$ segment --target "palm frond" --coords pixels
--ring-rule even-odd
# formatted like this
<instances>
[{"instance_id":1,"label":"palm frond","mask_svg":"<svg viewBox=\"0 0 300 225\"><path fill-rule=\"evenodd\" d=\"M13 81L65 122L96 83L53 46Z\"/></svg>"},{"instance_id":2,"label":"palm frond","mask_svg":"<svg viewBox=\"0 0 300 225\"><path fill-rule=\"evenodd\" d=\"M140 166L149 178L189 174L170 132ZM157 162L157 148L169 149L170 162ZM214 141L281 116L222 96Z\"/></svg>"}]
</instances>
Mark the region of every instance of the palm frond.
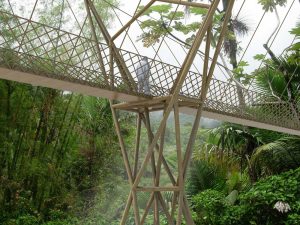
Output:
<instances>
[{"instance_id":1,"label":"palm frond","mask_svg":"<svg viewBox=\"0 0 300 225\"><path fill-rule=\"evenodd\" d=\"M196 161L193 161L191 166L187 187L187 191L188 195L194 195L204 190L211 189L223 190L226 184L226 172L220 167L204 160L200 160Z\"/></svg>"},{"instance_id":2,"label":"palm frond","mask_svg":"<svg viewBox=\"0 0 300 225\"><path fill-rule=\"evenodd\" d=\"M250 162L258 177L281 173L290 169L294 169L300 166L300 137L293 137L289 136L287 137L283 137L278 140L261 146L257 148L251 158Z\"/></svg>"},{"instance_id":3,"label":"palm frond","mask_svg":"<svg viewBox=\"0 0 300 225\"><path fill-rule=\"evenodd\" d=\"M242 19L237 17L237 18L231 20L231 23L236 34L236 35L243 36L247 35L250 29L250 28L245 20Z\"/></svg>"}]
</instances>

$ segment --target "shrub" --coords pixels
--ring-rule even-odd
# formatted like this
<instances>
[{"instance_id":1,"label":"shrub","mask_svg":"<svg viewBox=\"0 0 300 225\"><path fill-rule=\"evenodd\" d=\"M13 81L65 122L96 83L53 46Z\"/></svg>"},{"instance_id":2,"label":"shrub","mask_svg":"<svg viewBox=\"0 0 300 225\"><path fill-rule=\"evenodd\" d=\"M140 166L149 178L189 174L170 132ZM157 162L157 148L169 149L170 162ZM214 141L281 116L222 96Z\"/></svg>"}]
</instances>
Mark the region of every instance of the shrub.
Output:
<instances>
[{"instance_id":1,"label":"shrub","mask_svg":"<svg viewBox=\"0 0 300 225\"><path fill-rule=\"evenodd\" d=\"M266 225L300 224L300 168L278 175L269 177L256 183L250 190L240 194L237 201L236 205L233 206L227 203L225 196L220 192L213 190L208 190L200 193L192 198L192 202L196 213L196 224L210 224L214 225L220 224L229 225L268 224ZM281 212L274 207L277 202L281 202L291 208L286 212Z\"/></svg>"},{"instance_id":2,"label":"shrub","mask_svg":"<svg viewBox=\"0 0 300 225\"><path fill-rule=\"evenodd\" d=\"M4 225L38 225L40 224L38 218L34 216L28 215L23 215L21 217L20 215L17 219L13 219L7 220L5 223L4 221Z\"/></svg>"},{"instance_id":3,"label":"shrub","mask_svg":"<svg viewBox=\"0 0 300 225\"><path fill-rule=\"evenodd\" d=\"M218 191L208 189L194 196L192 199L193 208L197 215L195 219L196 224L218 224L220 223L219 218L220 220L220 212L224 212L225 208L226 210L227 205L224 194Z\"/></svg>"},{"instance_id":4,"label":"shrub","mask_svg":"<svg viewBox=\"0 0 300 225\"><path fill-rule=\"evenodd\" d=\"M210 162L204 161L206 160L199 160L192 162L189 174L189 177L186 189L188 195L194 195L202 191L209 189L223 190L225 188L226 184L226 171L224 171L221 167Z\"/></svg>"}]
</instances>

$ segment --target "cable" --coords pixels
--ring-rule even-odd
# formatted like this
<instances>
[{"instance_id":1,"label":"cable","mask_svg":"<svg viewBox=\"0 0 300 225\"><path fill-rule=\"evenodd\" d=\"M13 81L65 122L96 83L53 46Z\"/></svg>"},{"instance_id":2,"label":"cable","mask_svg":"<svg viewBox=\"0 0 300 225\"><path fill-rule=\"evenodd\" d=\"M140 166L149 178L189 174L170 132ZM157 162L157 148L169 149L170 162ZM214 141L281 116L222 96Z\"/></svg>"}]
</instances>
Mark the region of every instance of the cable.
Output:
<instances>
[{"instance_id":1,"label":"cable","mask_svg":"<svg viewBox=\"0 0 300 225\"><path fill-rule=\"evenodd\" d=\"M123 45L126 38L126 34L127 35L130 28L130 25L126 30L126 32L123 39L121 44L120 47L121 49ZM139 3L138 3L134 13L133 15L135 15L141 3L141 0L139 0ZM115 13L115 10L114 11Z\"/></svg>"},{"instance_id":2,"label":"cable","mask_svg":"<svg viewBox=\"0 0 300 225\"><path fill-rule=\"evenodd\" d=\"M120 49L122 47L123 43L126 38L127 35L129 37L130 41L138 54L141 55L139 51L135 45L131 37L129 36L131 35L128 35L128 31L130 27L128 27L127 32L124 36ZM119 16L116 12L114 8L111 10L113 10L121 25L124 26L124 25L121 20Z\"/></svg>"},{"instance_id":3,"label":"cable","mask_svg":"<svg viewBox=\"0 0 300 225\"><path fill-rule=\"evenodd\" d=\"M30 16L29 20L32 20L33 15L35 11L38 1L39 0L36 0ZM22 47L25 35L23 35L22 39L21 40L20 45L18 49L18 53ZM10 0L8 0L10 8L11 8L13 14L15 15L11 4ZM26 34L27 31L29 26L29 22L26 26L25 31L24 29L24 34Z\"/></svg>"},{"instance_id":4,"label":"cable","mask_svg":"<svg viewBox=\"0 0 300 225\"><path fill-rule=\"evenodd\" d=\"M111 6L112 7L118 10L128 16L132 18L133 16L123 10L111 3L105 0L102 0ZM140 22L141 24L141 21L137 19L137 21L136 19L137 23L144 34L144 29L142 28ZM177 62L179 61L178 60L174 54L172 54L175 59ZM156 51L154 47L152 46L151 46L154 52ZM158 56L159 60L161 61L163 60L159 57L161 56ZM169 51L170 49L166 42L165 43L168 47ZM156 20L155 18L151 17L152 18L155 20ZM170 52L172 53L172 51ZM178 63L179 64L180 67L180 64Z\"/></svg>"},{"instance_id":5,"label":"cable","mask_svg":"<svg viewBox=\"0 0 300 225\"><path fill-rule=\"evenodd\" d=\"M165 36L167 35L164 35L162 39L163 41L161 41L159 46L154 57L154 61L156 57L157 56L158 52L159 51L161 47L164 40L165 40ZM173 15L169 23L169 27L170 26L176 14L179 7L179 6L178 4Z\"/></svg>"},{"instance_id":6,"label":"cable","mask_svg":"<svg viewBox=\"0 0 300 225\"><path fill-rule=\"evenodd\" d=\"M242 8L243 8L246 1L247 0L244 0L235 18L236 20L241 12Z\"/></svg>"},{"instance_id":7,"label":"cable","mask_svg":"<svg viewBox=\"0 0 300 225\"><path fill-rule=\"evenodd\" d=\"M278 28L276 33L269 47L271 48L275 41L282 27L286 20L286 19L290 12L293 5L294 5L295 1L296 0L293 0L293 1L290 6L279 28ZM258 70L262 67L264 59L265 59L268 53L266 52L262 61L259 66L257 70ZM249 87L247 89L248 91L251 86L253 89L252 85L254 81L254 78L249 85Z\"/></svg>"},{"instance_id":8,"label":"cable","mask_svg":"<svg viewBox=\"0 0 300 225\"><path fill-rule=\"evenodd\" d=\"M105 2L118 10L123 13L130 17L134 17L133 16L111 3L106 1L107 0L102 0ZM173 35L173 38L177 39L175 40L177 41L173 40L174 41L178 44L181 44L178 42L184 43L182 44L187 45L191 46L190 45ZM228 69L230 68L227 68L223 65L219 63L217 64L222 67L231 71L233 70ZM160 21L159 20L151 16L148 16L152 19L156 21ZM198 50L200 54L204 55L204 53L199 50ZM139 19L135 20L139 23L143 22L139 20ZM210 59L211 60L212 60L211 56ZM143 29L142 30L143 32Z\"/></svg>"},{"instance_id":9,"label":"cable","mask_svg":"<svg viewBox=\"0 0 300 225\"><path fill-rule=\"evenodd\" d=\"M58 29L61 30L63 15L63 14L65 7L65 0L63 0L61 8L61 13L60 18L59 25ZM53 62L57 61L56 60L57 54L58 52L57 51L59 40L59 39L57 36L56 46L55 50L56 49L54 56L54 58Z\"/></svg>"},{"instance_id":10,"label":"cable","mask_svg":"<svg viewBox=\"0 0 300 225\"><path fill-rule=\"evenodd\" d=\"M256 28L252 36L251 37L250 41L248 42L247 47L246 47L240 60L239 61L239 65L240 63L243 59L249 47L253 40L255 35L263 20L266 14L266 12L265 10L257 26L256 27Z\"/></svg>"},{"instance_id":11,"label":"cable","mask_svg":"<svg viewBox=\"0 0 300 225\"><path fill-rule=\"evenodd\" d=\"M266 43L267 47L271 39L272 38L279 27L280 25L280 19L278 13L276 5L274 8L275 8L274 12L275 11L276 18L277 20L277 24L274 30L268 39Z\"/></svg>"},{"instance_id":12,"label":"cable","mask_svg":"<svg viewBox=\"0 0 300 225\"><path fill-rule=\"evenodd\" d=\"M124 13L130 16L131 18L132 16L115 6L111 4L109 5L111 5L119 10ZM241 86L239 87L245 88L240 82L236 81L236 85ZM233 73L229 74L230 79L231 77L230 81L235 80L233 76ZM174 35L171 33L167 31L169 30L165 27L164 27L167 32L168 32L174 39ZM221 66L225 68L228 71L226 72L230 71L232 72L232 71L223 65L221 63ZM226 75L221 68L220 69L220 70L223 74L226 78L227 77ZM188 44L184 42L176 37L175 38L176 39L180 41L178 42L183 42L184 44ZM241 7L239 12L240 12L242 7L244 6L245 0L244 1ZM198 71L197 66L196 68L194 64L192 65L195 67L199 74L202 74ZM172 52L171 50L171 52L175 58L177 62L178 62L178 61L176 57ZM151 18L157 21L156 19L150 16L150 18ZM156 53L155 58L156 56L158 51L160 47L159 47L157 51L156 52ZM219 64L217 61L218 66L220 67L220 62ZM162 42L161 41L160 46L162 45ZM166 44L168 47L170 49L168 45L169 44ZM139 22L138 18L137 21ZM164 22L163 25L165 25ZM200 54L202 53L203 54L201 51ZM199 51L198 49L197 51Z\"/></svg>"}]
</instances>

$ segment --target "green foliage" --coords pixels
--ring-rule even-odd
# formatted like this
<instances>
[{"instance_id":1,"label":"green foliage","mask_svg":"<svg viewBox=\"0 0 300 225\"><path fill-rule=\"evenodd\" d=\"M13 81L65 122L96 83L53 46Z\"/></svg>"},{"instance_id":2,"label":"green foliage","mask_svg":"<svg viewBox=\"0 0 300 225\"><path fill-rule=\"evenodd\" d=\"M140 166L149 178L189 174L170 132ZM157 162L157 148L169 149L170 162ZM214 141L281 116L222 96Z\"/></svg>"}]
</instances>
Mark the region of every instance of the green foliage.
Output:
<instances>
[{"instance_id":1,"label":"green foliage","mask_svg":"<svg viewBox=\"0 0 300 225\"><path fill-rule=\"evenodd\" d=\"M295 52L295 59L293 59L299 62L299 55L300 47L300 43L299 41L295 43L290 47L290 50ZM300 21L298 21L295 28L294 28L289 32L294 35L295 35L295 39L298 40L300 39Z\"/></svg>"},{"instance_id":2,"label":"green foliage","mask_svg":"<svg viewBox=\"0 0 300 225\"><path fill-rule=\"evenodd\" d=\"M193 210L196 212L197 217L196 215L195 223L198 224L210 225L211 224L219 224L220 219L219 214L224 211L227 205L224 194L218 191L214 190L206 190L192 197Z\"/></svg>"},{"instance_id":3,"label":"green foliage","mask_svg":"<svg viewBox=\"0 0 300 225\"><path fill-rule=\"evenodd\" d=\"M263 91L266 97L264 101L269 102L272 104L265 104L254 109L262 112L265 111L269 114L274 114L274 116L278 115L278 112L287 113L291 113L294 117L299 117L300 108L299 107L299 95L300 69L299 64L300 60L299 51L299 43L295 43L295 44L286 48L286 52L281 56L277 56L266 46L264 46L268 51L270 58L265 60L265 55L259 54L254 57L257 60L261 61L264 66L261 67L252 73L252 77L254 78L254 81L261 91ZM298 23L291 33L296 35L296 38L299 38L299 32L298 28L300 24ZM274 104L276 104L276 112L274 109ZM286 120L283 116L281 120Z\"/></svg>"},{"instance_id":4,"label":"green foliage","mask_svg":"<svg viewBox=\"0 0 300 225\"><path fill-rule=\"evenodd\" d=\"M50 224L75 224L73 218L70 223L70 218L76 214L79 218L88 216L91 208L95 205L96 199L106 188L107 179L115 181L115 174L119 175L123 173L120 154L116 154L118 150L118 141L114 129L109 102L106 100L60 92L45 88L39 88L7 81L0 81L0 122L1 126L0 133L0 162L1 166L0 173L0 224L27 224L23 221L33 224L40 224L44 222ZM121 130L125 137L131 134L130 126ZM130 117L121 114L120 119L130 121ZM100 203L104 200L100 198L96 201Z\"/></svg>"},{"instance_id":5,"label":"green foliage","mask_svg":"<svg viewBox=\"0 0 300 225\"><path fill-rule=\"evenodd\" d=\"M298 21L295 28L294 28L289 32L292 34L294 34L298 39L300 36L300 21Z\"/></svg>"},{"instance_id":6,"label":"green foliage","mask_svg":"<svg viewBox=\"0 0 300 225\"><path fill-rule=\"evenodd\" d=\"M225 123L217 128L211 130L208 134L217 139L217 145L214 149L215 153L220 155L220 158L227 154L231 160L239 161L241 172L247 167L247 157L251 157L254 150L260 144L259 133L255 133L256 131L254 128L253 132L251 129L238 125L227 123Z\"/></svg>"},{"instance_id":7,"label":"green foliage","mask_svg":"<svg viewBox=\"0 0 300 225\"><path fill-rule=\"evenodd\" d=\"M113 124L108 100L77 95L45 88L37 87L0 80L0 87L0 224L33 224L62 225L76 224L83 217L88 217L90 210L95 204L96 197L104 192L107 179L114 179L114 174L122 174L120 155L118 153L118 143ZM18 21L1 13L0 18L1 35L7 42L5 48L0 50L0 64L16 70L20 66L19 55L11 50L15 45L16 36L20 36L23 31L21 28L14 33L8 31L9 27L13 27ZM53 27L59 28L62 23L72 26L76 29L77 24L68 24L69 12L66 2L54 0L51 4L39 4L35 14L41 23L45 22ZM26 64L36 72L46 75L52 73L60 74L64 72L53 64L53 60L44 60L31 56L24 56L22 62L23 70ZM97 0L94 3L103 20L112 24L113 15L109 5ZM48 53L49 58L60 55L61 60L67 60L64 47L60 47ZM42 53L41 46L32 46L37 54ZM8 4L1 1L0 6L3 11L8 8ZM82 30L86 34L91 29L87 26ZM123 129L124 136L129 135L128 129ZM109 3L117 4L116 0L108 0ZM40 28L34 27L35 31L40 33ZM79 7L84 6L83 1Z\"/></svg>"},{"instance_id":8,"label":"green foliage","mask_svg":"<svg viewBox=\"0 0 300 225\"><path fill-rule=\"evenodd\" d=\"M214 190L207 190L198 194L192 198L194 209L197 215L196 220L196 224L229 224L233 225L260 224L274 224L278 225L285 224L299 224L300 206L300 168L297 169L289 171L276 176L272 176L264 180L257 182L251 189L240 194L235 205L230 205L223 194ZM279 201L289 205L291 209L287 212L279 212L274 206Z\"/></svg>"},{"instance_id":9,"label":"green foliage","mask_svg":"<svg viewBox=\"0 0 300 225\"><path fill-rule=\"evenodd\" d=\"M297 108L295 103L299 100L296 96L298 96L298 84L300 81L300 68L298 64L299 62L299 57L298 53L291 53L282 57L278 57L274 56L270 59L265 60L262 55L257 55L254 59L262 60L265 65L259 69L253 72L253 76L257 85L265 92L265 94L270 96L269 100L271 102L280 100L294 104L295 111L300 111Z\"/></svg>"},{"instance_id":10,"label":"green foliage","mask_svg":"<svg viewBox=\"0 0 300 225\"><path fill-rule=\"evenodd\" d=\"M191 13L197 15L205 16L207 14L208 10L204 8L195 7L191 7L190 10Z\"/></svg>"},{"instance_id":11,"label":"green foliage","mask_svg":"<svg viewBox=\"0 0 300 225\"><path fill-rule=\"evenodd\" d=\"M287 0L258 0L258 3L262 5L264 10L266 11L270 11L272 12L274 11L276 6L285 6L287 2Z\"/></svg>"},{"instance_id":12,"label":"green foliage","mask_svg":"<svg viewBox=\"0 0 300 225\"><path fill-rule=\"evenodd\" d=\"M194 32L198 30L200 25L200 23L199 22L195 22L188 24L187 25L182 23L183 22L179 22L175 21L174 29L181 32L186 35L190 33L190 32Z\"/></svg>"},{"instance_id":13,"label":"green foliage","mask_svg":"<svg viewBox=\"0 0 300 225\"><path fill-rule=\"evenodd\" d=\"M253 57L254 59L259 61L264 60L265 56L264 54L257 54Z\"/></svg>"},{"instance_id":14,"label":"green foliage","mask_svg":"<svg viewBox=\"0 0 300 225\"><path fill-rule=\"evenodd\" d=\"M151 6L148 10L147 8L146 12L142 15L148 15L148 17L151 13L155 12L161 15L162 16L166 16L164 15L170 13L171 9L172 9L172 5L170 4L162 4L160 5ZM143 6L138 7L141 9L145 7Z\"/></svg>"},{"instance_id":15,"label":"green foliage","mask_svg":"<svg viewBox=\"0 0 300 225\"><path fill-rule=\"evenodd\" d=\"M173 32L171 31L175 28L173 26L169 26L169 21L179 21L184 18L184 12L180 11L172 11L172 5L170 4L161 4L163 5L159 5L151 6L143 15L148 17L150 19L144 20L141 23L141 28L145 30L144 31L141 37L142 37L145 48L155 44L159 42L161 38L167 34L169 32ZM158 13L159 18L158 20L153 18L152 15L153 13L155 17ZM141 6L140 9L144 7L145 6Z\"/></svg>"},{"instance_id":16,"label":"green foliage","mask_svg":"<svg viewBox=\"0 0 300 225\"><path fill-rule=\"evenodd\" d=\"M204 160L198 160L193 162L191 166L190 171L187 187L187 194L191 196L196 194L202 191L209 189L223 190L225 186L226 182L226 175L225 171L222 170L222 168L215 165Z\"/></svg>"},{"instance_id":17,"label":"green foliage","mask_svg":"<svg viewBox=\"0 0 300 225\"><path fill-rule=\"evenodd\" d=\"M163 21L157 21L149 19L149 20L144 21L141 23L141 27L144 28L145 28L146 33L145 31L142 35L143 41L145 47L148 47L155 44L159 42L161 37L165 35L167 32L166 30L162 28Z\"/></svg>"},{"instance_id":18,"label":"green foliage","mask_svg":"<svg viewBox=\"0 0 300 225\"><path fill-rule=\"evenodd\" d=\"M269 175L276 174L292 169L298 168L300 165L300 139L297 137L284 137L275 141L261 146L257 148L251 158L251 162L252 166L258 177L268 176Z\"/></svg>"},{"instance_id":19,"label":"green foliage","mask_svg":"<svg viewBox=\"0 0 300 225\"><path fill-rule=\"evenodd\" d=\"M247 85L249 84L251 80L251 76L247 75L245 72L245 67L249 66L248 62L244 61L242 61L238 63L237 67L233 69L233 73L235 78L239 80L242 84Z\"/></svg>"},{"instance_id":20,"label":"green foliage","mask_svg":"<svg viewBox=\"0 0 300 225\"><path fill-rule=\"evenodd\" d=\"M26 215L22 215L24 216L21 216L16 219L9 220L3 223L5 224L2 225L38 225L40 224L38 218L34 217L36 216Z\"/></svg>"}]
</instances>

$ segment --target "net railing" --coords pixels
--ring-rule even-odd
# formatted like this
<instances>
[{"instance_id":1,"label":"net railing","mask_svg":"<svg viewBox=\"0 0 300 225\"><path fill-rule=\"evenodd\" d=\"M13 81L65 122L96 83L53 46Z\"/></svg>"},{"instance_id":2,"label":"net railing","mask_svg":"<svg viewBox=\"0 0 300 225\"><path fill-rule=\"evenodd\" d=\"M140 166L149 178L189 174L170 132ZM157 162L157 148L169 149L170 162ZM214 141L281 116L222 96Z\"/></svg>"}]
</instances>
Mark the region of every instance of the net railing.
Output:
<instances>
[{"instance_id":1,"label":"net railing","mask_svg":"<svg viewBox=\"0 0 300 225\"><path fill-rule=\"evenodd\" d=\"M77 83L132 95L148 97L161 96L166 96L170 94L171 89L181 68L157 60L149 59L149 63L151 67L149 78L150 93L145 93L137 89L129 88L128 83L124 81L123 77L119 70L117 64L113 62L113 70L111 70L110 51L109 47L105 44L95 42L94 40L67 32L2 11L0 11L0 66L11 69L32 73L38 75ZM272 96L245 89L238 90L234 84L227 83L216 79L212 79L209 88L206 101L204 102L205 110L221 114L298 130L300 129L299 117L300 105L284 102L277 102ZM202 78L201 74L190 71L180 91L180 95L193 99L199 99L201 88ZM122 49L118 49L125 62L127 68L137 86L138 80L136 74L137 67L143 56ZM243 99L243 105L239 104L241 96ZM96 45L98 45L101 55L97 51ZM99 60L102 60L104 65L102 68ZM274 105L269 103L274 101Z\"/></svg>"}]
</instances>

